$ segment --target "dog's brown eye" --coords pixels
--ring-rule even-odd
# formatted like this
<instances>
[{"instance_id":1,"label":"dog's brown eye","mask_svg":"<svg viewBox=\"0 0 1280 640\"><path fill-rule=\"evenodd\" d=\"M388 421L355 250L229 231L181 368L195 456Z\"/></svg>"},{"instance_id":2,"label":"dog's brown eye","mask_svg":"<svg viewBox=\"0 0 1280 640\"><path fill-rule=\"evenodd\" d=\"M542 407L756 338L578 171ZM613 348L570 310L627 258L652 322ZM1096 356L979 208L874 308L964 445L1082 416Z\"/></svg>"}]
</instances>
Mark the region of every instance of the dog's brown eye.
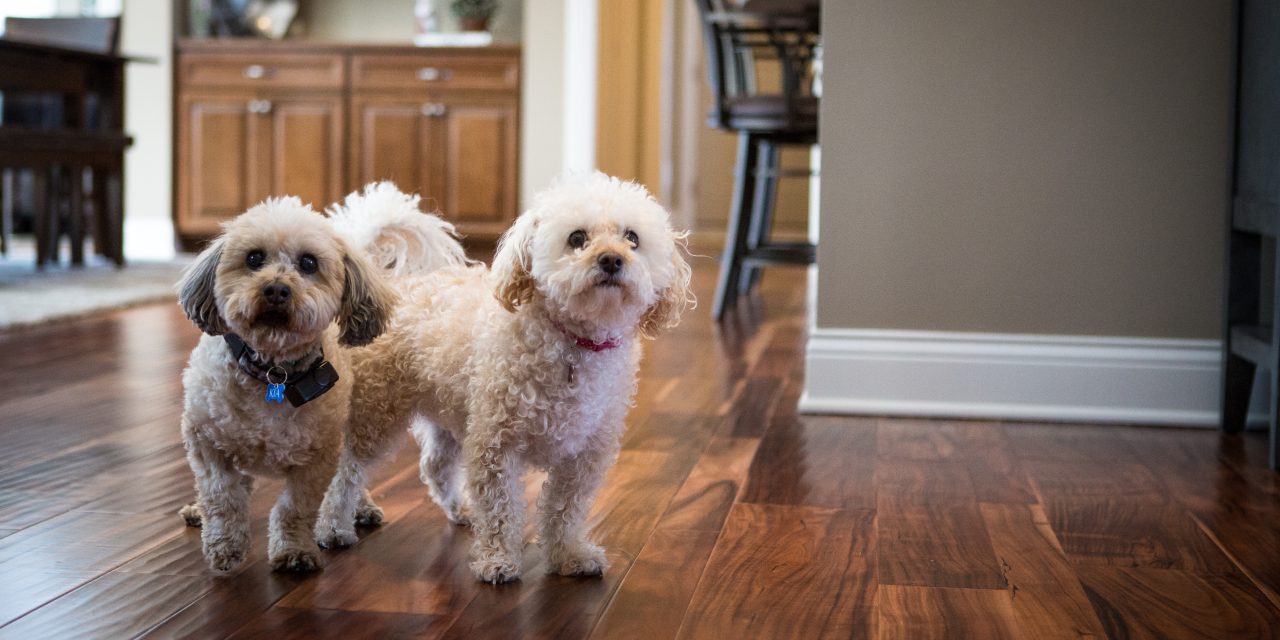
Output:
<instances>
[{"instance_id":1,"label":"dog's brown eye","mask_svg":"<svg viewBox=\"0 0 1280 640\"><path fill-rule=\"evenodd\" d=\"M317 258L310 254L305 254L300 257L298 262L299 268L303 273L310 274L314 274L318 269L318 262Z\"/></svg>"},{"instance_id":2,"label":"dog's brown eye","mask_svg":"<svg viewBox=\"0 0 1280 640\"><path fill-rule=\"evenodd\" d=\"M247 254L245 262L246 266L252 270L258 270L265 264L265 254L259 250L252 250Z\"/></svg>"},{"instance_id":3,"label":"dog's brown eye","mask_svg":"<svg viewBox=\"0 0 1280 640\"><path fill-rule=\"evenodd\" d=\"M583 247L587 240L587 234L581 230L576 230L570 234L568 238L568 242L569 246L575 249Z\"/></svg>"},{"instance_id":4,"label":"dog's brown eye","mask_svg":"<svg viewBox=\"0 0 1280 640\"><path fill-rule=\"evenodd\" d=\"M624 234L624 238L631 243L633 248L638 248L639 241L638 234L633 231L629 230Z\"/></svg>"}]
</instances>

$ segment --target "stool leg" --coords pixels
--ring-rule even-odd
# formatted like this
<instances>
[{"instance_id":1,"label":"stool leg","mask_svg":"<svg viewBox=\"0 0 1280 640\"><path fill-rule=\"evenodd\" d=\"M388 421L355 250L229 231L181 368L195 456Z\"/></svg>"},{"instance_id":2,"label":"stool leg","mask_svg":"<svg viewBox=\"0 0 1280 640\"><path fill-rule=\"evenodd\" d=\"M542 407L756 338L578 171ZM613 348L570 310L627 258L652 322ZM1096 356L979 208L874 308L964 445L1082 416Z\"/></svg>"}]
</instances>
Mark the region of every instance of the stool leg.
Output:
<instances>
[{"instance_id":1,"label":"stool leg","mask_svg":"<svg viewBox=\"0 0 1280 640\"><path fill-rule=\"evenodd\" d=\"M779 146L773 142L763 139L760 143L759 159L756 169L756 183L751 212L751 223L748 235L748 249L753 250L767 245L771 229L776 200L779 164ZM739 285L739 293L745 294L760 281L761 267L757 265L744 265Z\"/></svg>"},{"instance_id":2,"label":"stool leg","mask_svg":"<svg viewBox=\"0 0 1280 640\"><path fill-rule=\"evenodd\" d=\"M1225 359L1222 407L1222 429L1233 434L1239 432L1245 427L1257 367L1254 363L1230 353Z\"/></svg>"},{"instance_id":3,"label":"stool leg","mask_svg":"<svg viewBox=\"0 0 1280 640\"><path fill-rule=\"evenodd\" d=\"M70 194L69 231L71 246L71 265L76 266L84 266L84 227L85 219L83 201L84 168L79 166L73 166L70 171Z\"/></svg>"},{"instance_id":4,"label":"stool leg","mask_svg":"<svg viewBox=\"0 0 1280 640\"><path fill-rule=\"evenodd\" d=\"M757 141L754 136L744 131L739 136L739 146L736 164L736 177L733 201L730 209L722 261L712 313L715 320L723 319L726 310L735 301L737 293L736 287L740 276L742 255L745 251L755 180L753 168L757 157Z\"/></svg>"},{"instance_id":5,"label":"stool leg","mask_svg":"<svg viewBox=\"0 0 1280 640\"><path fill-rule=\"evenodd\" d=\"M1223 348L1221 402L1221 427L1228 432L1240 432L1245 426L1257 365L1233 353L1232 327L1259 324L1260 296L1262 284L1262 236L1246 232L1230 231L1226 249L1226 306L1223 325Z\"/></svg>"}]
</instances>

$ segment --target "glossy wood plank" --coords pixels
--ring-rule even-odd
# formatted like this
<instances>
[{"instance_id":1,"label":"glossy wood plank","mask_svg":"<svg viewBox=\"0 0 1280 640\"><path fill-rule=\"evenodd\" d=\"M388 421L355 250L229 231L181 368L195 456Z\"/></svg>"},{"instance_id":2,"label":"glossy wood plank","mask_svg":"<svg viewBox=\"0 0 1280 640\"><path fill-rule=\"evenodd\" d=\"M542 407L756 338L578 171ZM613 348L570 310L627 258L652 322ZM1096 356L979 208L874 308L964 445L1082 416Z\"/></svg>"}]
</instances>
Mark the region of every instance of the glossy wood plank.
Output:
<instances>
[{"instance_id":1,"label":"glossy wood plank","mask_svg":"<svg viewBox=\"0 0 1280 640\"><path fill-rule=\"evenodd\" d=\"M801 637L865 637L871 633L868 623L874 613L876 536L873 510L840 510L798 506L741 504L734 506L688 609L696 615L687 616L678 638Z\"/></svg>"},{"instance_id":2,"label":"glossy wood plank","mask_svg":"<svg viewBox=\"0 0 1280 640\"><path fill-rule=\"evenodd\" d=\"M1078 563L1095 563L1126 567L1142 567L1185 570L1212 573L1234 572L1235 566L1200 529L1189 513L1176 503L1156 503L1136 500L1114 499L1085 501L1049 502L1046 508L1049 521L1067 555Z\"/></svg>"},{"instance_id":3,"label":"glossy wood plank","mask_svg":"<svg viewBox=\"0 0 1280 640\"><path fill-rule=\"evenodd\" d=\"M993 640L1022 637L1015 619L1010 591L1000 590L938 588L890 585L882 584L877 591L878 637L883 640L918 640L968 638L979 638Z\"/></svg>"},{"instance_id":4,"label":"glossy wood plank","mask_svg":"<svg viewBox=\"0 0 1280 640\"><path fill-rule=\"evenodd\" d=\"M1078 571L1083 586L1108 635L1114 638L1161 639L1184 638L1274 638L1280 629L1280 612L1270 604L1256 588L1240 575L1202 575L1174 570L1101 566L1081 566Z\"/></svg>"},{"instance_id":5,"label":"glossy wood plank","mask_svg":"<svg viewBox=\"0 0 1280 640\"><path fill-rule=\"evenodd\" d=\"M82 586L5 626L0 628L0 638L123 638L138 635L161 623L179 609L212 587L211 579L181 576L147 575L108 573Z\"/></svg>"},{"instance_id":6,"label":"glossy wood plank","mask_svg":"<svg viewBox=\"0 0 1280 640\"><path fill-rule=\"evenodd\" d=\"M359 638L410 638L423 639L439 637L448 626L450 619L429 615L397 614L374 612L357 612L320 609L295 609L278 607L255 619L230 637L236 640L267 640L310 639L320 637Z\"/></svg>"},{"instance_id":7,"label":"glossy wood plank","mask_svg":"<svg viewBox=\"0 0 1280 640\"><path fill-rule=\"evenodd\" d=\"M874 419L837 419L805 416L776 420L765 435L750 471L746 488L742 497L743 502L831 507L851 509L874 508L876 497L874 478L875 471L876 423Z\"/></svg>"},{"instance_id":8,"label":"glossy wood plank","mask_svg":"<svg viewBox=\"0 0 1280 640\"><path fill-rule=\"evenodd\" d=\"M712 439L658 521L658 528L673 531L720 531L732 506L738 498L746 481L749 467L761 442L756 438L718 437Z\"/></svg>"},{"instance_id":9,"label":"glossy wood plank","mask_svg":"<svg viewBox=\"0 0 1280 640\"><path fill-rule=\"evenodd\" d=\"M984 589L1002 589L1007 586L994 553L977 503L965 502L947 504L905 505L887 499L882 501L877 512L877 530L879 542L879 579L881 584Z\"/></svg>"},{"instance_id":10,"label":"glossy wood plank","mask_svg":"<svg viewBox=\"0 0 1280 640\"><path fill-rule=\"evenodd\" d=\"M719 527L713 530L662 529L651 536L618 588L591 634L593 638L650 640L675 637L719 535Z\"/></svg>"},{"instance_id":11,"label":"glossy wood plank","mask_svg":"<svg viewBox=\"0 0 1280 640\"><path fill-rule=\"evenodd\" d=\"M97 577L99 573L88 571L57 571L53 570L31 571L4 571L0 566L0 575L4 575L0 582L0 628L65 593L69 592Z\"/></svg>"},{"instance_id":12,"label":"glossy wood plank","mask_svg":"<svg viewBox=\"0 0 1280 640\"><path fill-rule=\"evenodd\" d=\"M1014 617L1024 637L1041 639L1105 638L1105 634L1075 575L1075 571L1063 552L1040 506L982 504L981 511L996 555L1009 586Z\"/></svg>"}]
</instances>

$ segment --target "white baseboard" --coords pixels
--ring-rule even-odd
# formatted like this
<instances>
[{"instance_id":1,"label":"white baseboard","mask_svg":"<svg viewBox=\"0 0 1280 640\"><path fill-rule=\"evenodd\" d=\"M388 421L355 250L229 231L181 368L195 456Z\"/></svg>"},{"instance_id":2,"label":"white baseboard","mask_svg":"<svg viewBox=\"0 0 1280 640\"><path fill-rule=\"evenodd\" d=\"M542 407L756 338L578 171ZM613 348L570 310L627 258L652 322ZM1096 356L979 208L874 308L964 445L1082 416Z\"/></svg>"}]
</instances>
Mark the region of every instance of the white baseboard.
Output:
<instances>
[{"instance_id":1,"label":"white baseboard","mask_svg":"<svg viewBox=\"0 0 1280 640\"><path fill-rule=\"evenodd\" d=\"M836 329L812 329L807 348L806 387L799 406L802 412L1141 424L1214 427L1218 421L1220 341L1195 340Z\"/></svg>"}]
</instances>

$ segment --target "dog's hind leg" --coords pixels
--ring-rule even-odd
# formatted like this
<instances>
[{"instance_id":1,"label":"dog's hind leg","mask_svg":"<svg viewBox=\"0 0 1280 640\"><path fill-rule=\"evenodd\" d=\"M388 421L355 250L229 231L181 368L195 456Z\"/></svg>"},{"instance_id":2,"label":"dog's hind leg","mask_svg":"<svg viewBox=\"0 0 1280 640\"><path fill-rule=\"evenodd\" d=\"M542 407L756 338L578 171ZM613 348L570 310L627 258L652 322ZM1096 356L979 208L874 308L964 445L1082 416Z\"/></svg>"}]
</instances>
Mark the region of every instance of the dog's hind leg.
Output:
<instances>
[{"instance_id":1,"label":"dog's hind leg","mask_svg":"<svg viewBox=\"0 0 1280 640\"><path fill-rule=\"evenodd\" d=\"M367 414L361 418L353 406L351 427L359 427L357 432L348 431L336 471L325 495L316 524L315 535L318 544L325 548L348 547L359 540L354 527L358 522L363 525L380 525L383 520L382 510L375 504L366 489L368 471L390 447L397 431L394 425L403 424L401 417L385 413Z\"/></svg>"},{"instance_id":2,"label":"dog's hind leg","mask_svg":"<svg viewBox=\"0 0 1280 640\"><path fill-rule=\"evenodd\" d=\"M464 526L469 524L461 475L461 447L453 435L446 430L425 419L420 419L414 422L412 433L420 448L420 478L427 485L432 499L445 513L450 522Z\"/></svg>"},{"instance_id":3,"label":"dog's hind leg","mask_svg":"<svg viewBox=\"0 0 1280 640\"><path fill-rule=\"evenodd\" d=\"M319 568L319 549L313 534L319 505L325 494L326 480L334 475L336 452L322 450L309 464L293 467L286 473L285 487L271 512L269 530L268 558L273 571L312 571Z\"/></svg>"}]
</instances>

